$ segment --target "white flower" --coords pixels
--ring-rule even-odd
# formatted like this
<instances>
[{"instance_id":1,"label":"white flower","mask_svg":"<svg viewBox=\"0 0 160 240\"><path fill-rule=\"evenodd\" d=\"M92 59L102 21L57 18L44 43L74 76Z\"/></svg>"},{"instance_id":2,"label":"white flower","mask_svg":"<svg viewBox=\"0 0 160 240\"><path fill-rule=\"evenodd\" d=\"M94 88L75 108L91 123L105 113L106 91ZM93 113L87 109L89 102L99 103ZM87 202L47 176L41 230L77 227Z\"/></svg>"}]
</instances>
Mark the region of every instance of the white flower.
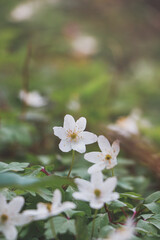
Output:
<instances>
[{"instance_id":1,"label":"white flower","mask_svg":"<svg viewBox=\"0 0 160 240\"><path fill-rule=\"evenodd\" d=\"M102 136L99 136L98 139L98 145L102 152L94 152L86 153L84 156L84 158L88 161L92 163L94 163L95 164L88 169L88 173L90 174L94 172L100 171L106 168L106 169L110 169L117 165L117 158L116 158L118 154L120 149L119 145L119 141L117 140L113 142L112 147L106 137Z\"/></svg>"},{"instance_id":2,"label":"white flower","mask_svg":"<svg viewBox=\"0 0 160 240\"><path fill-rule=\"evenodd\" d=\"M59 146L60 150L64 152L68 152L72 149L78 152L83 153L86 151L86 144L91 144L97 141L97 136L94 134L87 131L84 131L86 127L86 119L83 117L80 118L75 122L74 118L70 115L66 115L64 118L64 123L63 127L55 127L53 128L54 132L55 135L61 139Z\"/></svg>"},{"instance_id":3,"label":"white flower","mask_svg":"<svg viewBox=\"0 0 160 240\"><path fill-rule=\"evenodd\" d=\"M61 203L61 199L62 199L60 190L56 189L53 194L53 198L52 203L38 203L37 206L37 210L28 210L24 211L24 215L27 216L32 216L33 218L33 220L38 220L45 219L52 216L58 215L58 214L67 210L73 209L77 206L74 203L67 201L63 203Z\"/></svg>"},{"instance_id":4,"label":"white flower","mask_svg":"<svg viewBox=\"0 0 160 240\"><path fill-rule=\"evenodd\" d=\"M27 105L33 107L42 107L47 105L47 101L46 98L41 96L38 91L27 92L23 90L21 90L19 94L19 98Z\"/></svg>"},{"instance_id":5,"label":"white flower","mask_svg":"<svg viewBox=\"0 0 160 240\"><path fill-rule=\"evenodd\" d=\"M79 191L80 192L77 192L73 193L73 197L76 199L90 202L90 207L94 208L95 209L99 209L103 207L104 203L110 203L110 202L118 199L119 198L119 194L115 192L113 192L116 186L117 182L117 181L116 177L113 177L109 178L103 182L103 176L101 172L98 172L91 174L91 182L81 179L75 179L75 181L78 187Z\"/></svg>"},{"instance_id":6,"label":"white flower","mask_svg":"<svg viewBox=\"0 0 160 240\"><path fill-rule=\"evenodd\" d=\"M134 236L135 228L134 223L132 219L128 219L126 222L126 224L124 226L117 229L109 235L109 238L105 239L102 240L129 240ZM99 238L98 240L100 240Z\"/></svg>"},{"instance_id":7,"label":"white flower","mask_svg":"<svg viewBox=\"0 0 160 240\"><path fill-rule=\"evenodd\" d=\"M17 237L18 232L15 226L21 226L30 222L30 218L20 213L19 213L22 208L24 204L24 198L20 196L13 198L8 204L5 198L1 193L0 195L0 232L2 232L7 240L15 240Z\"/></svg>"}]
</instances>

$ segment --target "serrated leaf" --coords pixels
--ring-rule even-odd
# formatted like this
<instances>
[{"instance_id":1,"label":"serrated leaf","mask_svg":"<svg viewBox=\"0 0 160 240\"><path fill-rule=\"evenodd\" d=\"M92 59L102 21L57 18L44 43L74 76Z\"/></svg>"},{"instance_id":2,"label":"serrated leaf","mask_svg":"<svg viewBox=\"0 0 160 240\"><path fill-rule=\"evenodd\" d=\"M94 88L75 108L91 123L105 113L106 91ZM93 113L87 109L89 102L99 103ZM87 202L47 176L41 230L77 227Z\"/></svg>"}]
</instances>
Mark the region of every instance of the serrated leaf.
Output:
<instances>
[{"instance_id":1,"label":"serrated leaf","mask_svg":"<svg viewBox=\"0 0 160 240\"><path fill-rule=\"evenodd\" d=\"M150 195L145 199L145 203L151 203L157 201L159 198L160 200L160 191L156 191L158 192L155 192Z\"/></svg>"},{"instance_id":2,"label":"serrated leaf","mask_svg":"<svg viewBox=\"0 0 160 240\"><path fill-rule=\"evenodd\" d=\"M73 234L74 235L76 235L75 221L76 220L72 219L71 220L64 217L58 216L53 218L52 218L46 222L45 226L46 230L45 235L47 238L48 239L53 239L53 237L54 237L52 232L51 227L50 221L53 221L56 234L63 234L67 232L69 232Z\"/></svg>"},{"instance_id":3,"label":"serrated leaf","mask_svg":"<svg viewBox=\"0 0 160 240\"><path fill-rule=\"evenodd\" d=\"M8 172L9 171L13 171L17 172L20 171L24 171L25 168L29 166L29 163L19 162L12 162L8 164L6 163L0 162L0 173Z\"/></svg>"},{"instance_id":4,"label":"serrated leaf","mask_svg":"<svg viewBox=\"0 0 160 240\"><path fill-rule=\"evenodd\" d=\"M77 217L76 220L76 239L79 240L89 240L88 232L87 227L87 219L83 217Z\"/></svg>"},{"instance_id":5,"label":"serrated leaf","mask_svg":"<svg viewBox=\"0 0 160 240\"><path fill-rule=\"evenodd\" d=\"M143 205L151 211L151 212L155 213L159 213L160 211L160 204L159 203L151 202L153 203L145 204Z\"/></svg>"},{"instance_id":6,"label":"serrated leaf","mask_svg":"<svg viewBox=\"0 0 160 240\"><path fill-rule=\"evenodd\" d=\"M120 194L120 198L123 197L127 197L133 199L142 200L143 199L140 194L139 194L132 192L124 192L126 193L122 193Z\"/></svg>"},{"instance_id":7,"label":"serrated leaf","mask_svg":"<svg viewBox=\"0 0 160 240\"><path fill-rule=\"evenodd\" d=\"M138 231L142 231L141 230L146 233L153 235L157 235L157 229L147 221L141 220L139 220L137 226L136 230Z\"/></svg>"},{"instance_id":8,"label":"serrated leaf","mask_svg":"<svg viewBox=\"0 0 160 240\"><path fill-rule=\"evenodd\" d=\"M117 200L115 201L113 201L109 206L109 208L114 210L116 208L126 207L127 205L121 201Z\"/></svg>"},{"instance_id":9,"label":"serrated leaf","mask_svg":"<svg viewBox=\"0 0 160 240\"><path fill-rule=\"evenodd\" d=\"M152 218L151 218L147 220L149 221L148 222L155 226L156 228L160 229L160 221Z\"/></svg>"}]
</instances>

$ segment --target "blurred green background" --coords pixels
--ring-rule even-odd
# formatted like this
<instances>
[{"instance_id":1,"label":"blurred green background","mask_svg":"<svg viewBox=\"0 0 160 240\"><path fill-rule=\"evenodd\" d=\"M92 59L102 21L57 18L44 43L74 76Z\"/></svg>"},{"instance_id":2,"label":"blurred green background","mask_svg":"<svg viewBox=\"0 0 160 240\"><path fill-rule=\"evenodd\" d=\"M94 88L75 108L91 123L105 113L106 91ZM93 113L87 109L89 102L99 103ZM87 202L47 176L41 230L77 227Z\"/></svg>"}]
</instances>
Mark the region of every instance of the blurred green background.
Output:
<instances>
[{"instance_id":1,"label":"blurred green background","mask_svg":"<svg viewBox=\"0 0 160 240\"><path fill-rule=\"evenodd\" d=\"M144 137L153 145L158 148L160 144L160 55L160 1L151 0L55 0L12 1L0 0L0 145L1 161L30 158L32 154L52 154L55 150L58 154L58 140L53 136L52 126L62 126L64 114L72 114L76 119L82 116L86 117L88 122L87 129L97 134L101 125L107 126L116 122L124 131L128 131L132 134ZM129 124L122 120L125 120L129 117ZM124 118L117 121L120 117Z\"/></svg>"}]
</instances>

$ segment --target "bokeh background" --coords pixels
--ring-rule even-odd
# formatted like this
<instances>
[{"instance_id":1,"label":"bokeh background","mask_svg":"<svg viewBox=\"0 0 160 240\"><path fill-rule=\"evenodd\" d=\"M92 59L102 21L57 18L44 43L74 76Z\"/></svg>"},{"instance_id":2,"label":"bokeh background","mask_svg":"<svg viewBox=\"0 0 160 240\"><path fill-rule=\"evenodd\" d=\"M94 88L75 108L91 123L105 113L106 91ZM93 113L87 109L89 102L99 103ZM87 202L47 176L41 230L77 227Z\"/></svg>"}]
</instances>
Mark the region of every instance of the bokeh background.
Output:
<instances>
[{"instance_id":1,"label":"bokeh background","mask_svg":"<svg viewBox=\"0 0 160 240\"><path fill-rule=\"evenodd\" d=\"M134 175L150 176L153 180L154 188L158 188L158 180L160 173L160 156L159 152L160 142L160 6L160 0L52 0L12 1L0 0L0 160L5 162L16 161L26 161L46 165L51 164L53 169L60 170L62 165L57 165L56 160L62 161L64 166L70 161L65 158L61 159L63 155L58 148L58 139L53 135L52 126L62 126L64 114L72 114L76 119L82 116L87 118L87 129L97 134L105 134L111 141L119 138L121 142L121 155L130 160L135 160L136 166L129 169ZM93 147L87 147L88 152Z\"/></svg>"}]
</instances>

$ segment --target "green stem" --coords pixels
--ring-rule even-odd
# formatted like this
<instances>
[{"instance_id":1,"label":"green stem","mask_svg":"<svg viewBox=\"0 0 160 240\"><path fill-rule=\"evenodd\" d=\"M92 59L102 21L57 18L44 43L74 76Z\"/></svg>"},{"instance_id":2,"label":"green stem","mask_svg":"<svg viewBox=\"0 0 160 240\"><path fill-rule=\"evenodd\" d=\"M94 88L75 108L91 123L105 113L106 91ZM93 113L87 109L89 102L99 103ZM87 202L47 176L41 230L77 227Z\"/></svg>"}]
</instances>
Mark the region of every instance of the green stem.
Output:
<instances>
[{"instance_id":1,"label":"green stem","mask_svg":"<svg viewBox=\"0 0 160 240\"><path fill-rule=\"evenodd\" d=\"M55 240L59 240L56 234L54 226L53 218L50 219L50 224L52 233Z\"/></svg>"},{"instance_id":2,"label":"green stem","mask_svg":"<svg viewBox=\"0 0 160 240\"><path fill-rule=\"evenodd\" d=\"M114 168L112 168L112 178L114 175Z\"/></svg>"},{"instance_id":3,"label":"green stem","mask_svg":"<svg viewBox=\"0 0 160 240\"><path fill-rule=\"evenodd\" d=\"M73 167L75 155L75 151L73 150L72 150L72 160L69 172L67 176L69 178L71 172Z\"/></svg>"},{"instance_id":4,"label":"green stem","mask_svg":"<svg viewBox=\"0 0 160 240\"><path fill-rule=\"evenodd\" d=\"M95 223L95 219L97 215L98 211L98 209L96 209L95 212L92 225L91 238L91 240L92 240L93 234L94 236Z\"/></svg>"}]
</instances>

